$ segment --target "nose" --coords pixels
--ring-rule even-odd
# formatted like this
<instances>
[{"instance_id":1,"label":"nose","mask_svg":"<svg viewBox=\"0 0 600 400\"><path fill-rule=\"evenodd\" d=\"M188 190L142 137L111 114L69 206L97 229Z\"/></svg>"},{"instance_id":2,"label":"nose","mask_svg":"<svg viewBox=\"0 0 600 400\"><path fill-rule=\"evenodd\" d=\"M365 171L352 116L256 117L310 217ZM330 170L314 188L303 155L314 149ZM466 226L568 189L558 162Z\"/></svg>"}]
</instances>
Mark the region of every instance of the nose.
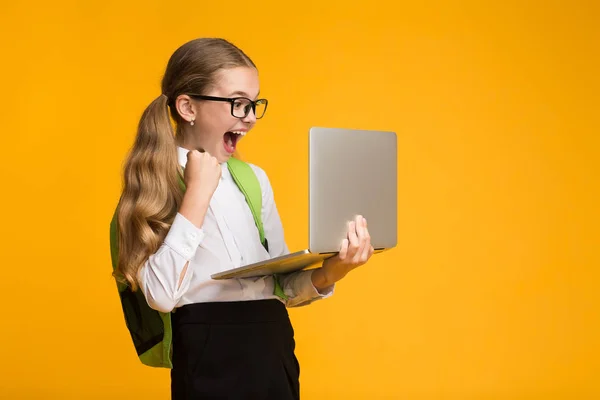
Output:
<instances>
[{"instance_id":1,"label":"nose","mask_svg":"<svg viewBox=\"0 0 600 400\"><path fill-rule=\"evenodd\" d=\"M256 123L256 116L254 111L255 110L251 108L246 117L242 118L242 120L243 122L248 124L252 124L252 125Z\"/></svg>"}]
</instances>

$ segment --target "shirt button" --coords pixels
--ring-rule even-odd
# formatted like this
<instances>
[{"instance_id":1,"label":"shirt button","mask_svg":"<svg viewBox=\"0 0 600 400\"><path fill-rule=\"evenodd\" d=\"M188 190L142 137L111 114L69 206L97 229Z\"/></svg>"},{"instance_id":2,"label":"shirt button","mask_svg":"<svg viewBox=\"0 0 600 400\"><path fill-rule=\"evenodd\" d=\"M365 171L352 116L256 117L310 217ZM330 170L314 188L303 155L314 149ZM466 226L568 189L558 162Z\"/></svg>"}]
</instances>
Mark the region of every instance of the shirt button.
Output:
<instances>
[{"instance_id":1,"label":"shirt button","mask_svg":"<svg viewBox=\"0 0 600 400\"><path fill-rule=\"evenodd\" d=\"M192 240L195 240L197 238L197 234L195 232L191 232L189 235Z\"/></svg>"},{"instance_id":2,"label":"shirt button","mask_svg":"<svg viewBox=\"0 0 600 400\"><path fill-rule=\"evenodd\" d=\"M184 251L186 254L190 254L191 250L191 248L186 246L184 249Z\"/></svg>"}]
</instances>

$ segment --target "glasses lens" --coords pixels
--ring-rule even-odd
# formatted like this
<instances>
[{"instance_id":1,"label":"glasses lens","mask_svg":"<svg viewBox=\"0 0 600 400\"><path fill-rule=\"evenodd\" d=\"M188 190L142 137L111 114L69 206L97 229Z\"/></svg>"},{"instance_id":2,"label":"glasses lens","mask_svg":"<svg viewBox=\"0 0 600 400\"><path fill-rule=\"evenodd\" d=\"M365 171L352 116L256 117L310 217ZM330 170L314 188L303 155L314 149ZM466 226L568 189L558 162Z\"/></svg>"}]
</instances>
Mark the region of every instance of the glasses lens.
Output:
<instances>
[{"instance_id":1,"label":"glasses lens","mask_svg":"<svg viewBox=\"0 0 600 400\"><path fill-rule=\"evenodd\" d=\"M257 119L259 119L263 117L266 111L267 105L267 100L264 99L260 99L256 101L256 105L255 114Z\"/></svg>"},{"instance_id":2,"label":"glasses lens","mask_svg":"<svg viewBox=\"0 0 600 400\"><path fill-rule=\"evenodd\" d=\"M252 107L250 101L246 99L238 99L234 101L232 111L234 116L238 118L243 118L248 114Z\"/></svg>"},{"instance_id":3,"label":"glasses lens","mask_svg":"<svg viewBox=\"0 0 600 400\"><path fill-rule=\"evenodd\" d=\"M252 102L247 99L236 99L233 104L233 116L239 118L243 118L247 116L251 111L253 106ZM257 119L261 118L264 114L266 110L267 100L257 100L255 104L256 104L255 115Z\"/></svg>"}]
</instances>

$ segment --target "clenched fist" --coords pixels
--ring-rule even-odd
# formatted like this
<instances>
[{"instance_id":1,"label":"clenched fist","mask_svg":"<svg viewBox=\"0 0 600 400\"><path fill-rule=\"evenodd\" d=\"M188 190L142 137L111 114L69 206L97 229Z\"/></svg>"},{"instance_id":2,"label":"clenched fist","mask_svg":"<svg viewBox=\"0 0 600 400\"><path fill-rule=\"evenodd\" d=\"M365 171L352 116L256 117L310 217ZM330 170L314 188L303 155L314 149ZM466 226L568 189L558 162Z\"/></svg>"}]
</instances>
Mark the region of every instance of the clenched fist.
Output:
<instances>
[{"instance_id":1,"label":"clenched fist","mask_svg":"<svg viewBox=\"0 0 600 400\"><path fill-rule=\"evenodd\" d=\"M221 167L216 158L207 153L202 150L192 150L187 153L187 163L184 172L184 180L187 190L199 191L209 199L211 198L218 185L221 175Z\"/></svg>"}]
</instances>

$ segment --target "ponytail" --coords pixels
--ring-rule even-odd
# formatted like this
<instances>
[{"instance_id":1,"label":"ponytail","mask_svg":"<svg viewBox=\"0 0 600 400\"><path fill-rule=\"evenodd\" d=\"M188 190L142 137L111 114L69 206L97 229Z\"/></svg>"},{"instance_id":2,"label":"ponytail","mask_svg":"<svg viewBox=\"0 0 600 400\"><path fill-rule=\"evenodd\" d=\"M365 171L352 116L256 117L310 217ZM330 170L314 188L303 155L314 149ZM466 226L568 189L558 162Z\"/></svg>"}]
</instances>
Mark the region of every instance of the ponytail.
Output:
<instances>
[{"instance_id":1,"label":"ponytail","mask_svg":"<svg viewBox=\"0 0 600 400\"><path fill-rule=\"evenodd\" d=\"M168 97L162 94L147 107L141 116L135 141L125 164L124 173L123 190L118 209L117 216L119 255L115 277L135 290L137 289L137 273L149 256L158 250L167 233L181 203L183 195L179 182L180 177L174 131L171 123L168 106Z\"/></svg>"}]
</instances>

